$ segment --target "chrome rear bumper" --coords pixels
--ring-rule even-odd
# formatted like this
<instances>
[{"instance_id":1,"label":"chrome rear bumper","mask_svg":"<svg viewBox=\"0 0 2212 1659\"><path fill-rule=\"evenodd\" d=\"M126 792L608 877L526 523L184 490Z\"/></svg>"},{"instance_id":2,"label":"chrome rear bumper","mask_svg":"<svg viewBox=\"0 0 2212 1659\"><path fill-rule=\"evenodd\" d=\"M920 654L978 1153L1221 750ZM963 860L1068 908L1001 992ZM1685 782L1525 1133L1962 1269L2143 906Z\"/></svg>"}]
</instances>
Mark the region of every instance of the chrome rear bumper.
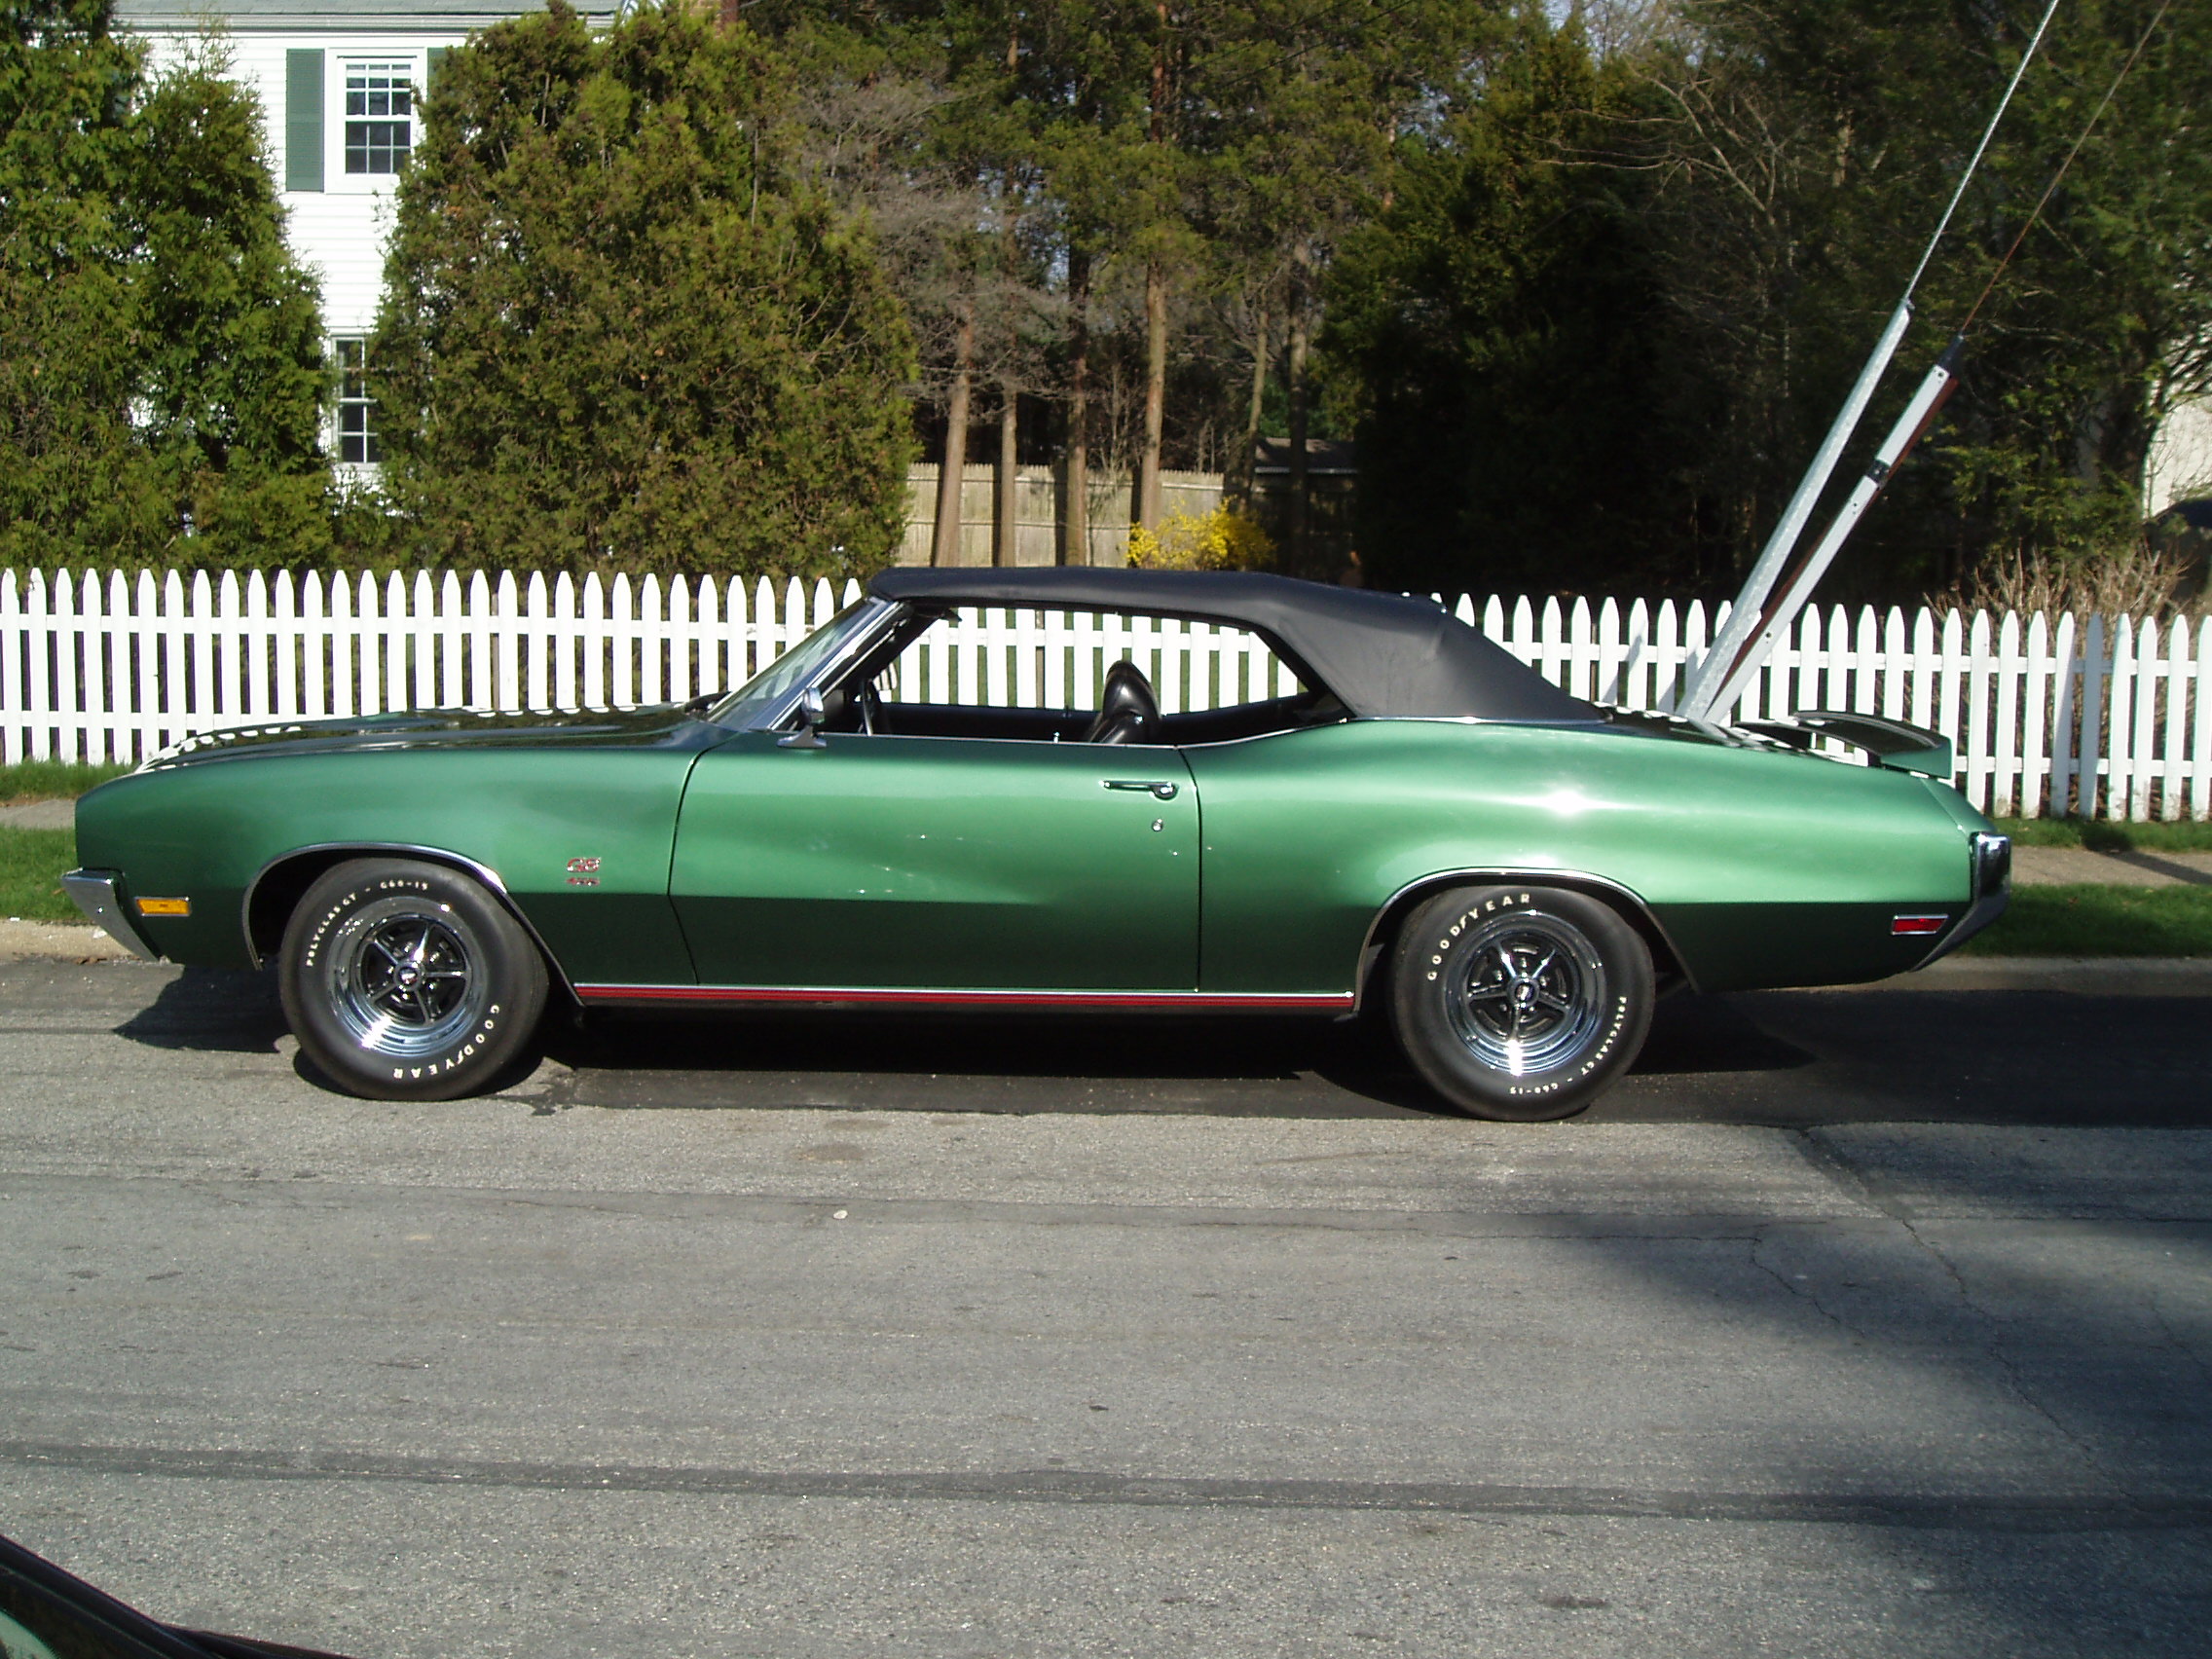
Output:
<instances>
[{"instance_id":1,"label":"chrome rear bumper","mask_svg":"<svg viewBox=\"0 0 2212 1659\"><path fill-rule=\"evenodd\" d=\"M1965 916L1916 967L1923 968L1948 954L2000 917L2009 904L2010 893L2011 843L2007 835L1985 831L1973 833L1971 844L1972 903Z\"/></svg>"},{"instance_id":2,"label":"chrome rear bumper","mask_svg":"<svg viewBox=\"0 0 2212 1659\"><path fill-rule=\"evenodd\" d=\"M159 953L151 948L132 924L116 890L117 872L79 869L66 872L60 879L63 889L89 919L136 955L147 961L159 961Z\"/></svg>"}]
</instances>

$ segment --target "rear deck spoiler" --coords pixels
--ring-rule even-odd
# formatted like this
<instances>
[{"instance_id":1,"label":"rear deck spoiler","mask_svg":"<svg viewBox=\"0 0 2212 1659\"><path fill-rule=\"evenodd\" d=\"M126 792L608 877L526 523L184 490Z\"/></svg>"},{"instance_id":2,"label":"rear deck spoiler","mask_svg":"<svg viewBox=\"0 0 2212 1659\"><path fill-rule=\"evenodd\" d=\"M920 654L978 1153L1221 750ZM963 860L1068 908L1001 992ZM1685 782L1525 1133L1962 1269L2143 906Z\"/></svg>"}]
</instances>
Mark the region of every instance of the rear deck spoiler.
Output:
<instances>
[{"instance_id":1,"label":"rear deck spoiler","mask_svg":"<svg viewBox=\"0 0 2212 1659\"><path fill-rule=\"evenodd\" d=\"M1948 781L1956 771L1952 741L1931 730L1873 715L1836 711L1807 710L1794 712L1788 720L1744 721L1742 727L1798 748L1810 749L1817 737L1825 737L1867 753L1880 766Z\"/></svg>"}]
</instances>

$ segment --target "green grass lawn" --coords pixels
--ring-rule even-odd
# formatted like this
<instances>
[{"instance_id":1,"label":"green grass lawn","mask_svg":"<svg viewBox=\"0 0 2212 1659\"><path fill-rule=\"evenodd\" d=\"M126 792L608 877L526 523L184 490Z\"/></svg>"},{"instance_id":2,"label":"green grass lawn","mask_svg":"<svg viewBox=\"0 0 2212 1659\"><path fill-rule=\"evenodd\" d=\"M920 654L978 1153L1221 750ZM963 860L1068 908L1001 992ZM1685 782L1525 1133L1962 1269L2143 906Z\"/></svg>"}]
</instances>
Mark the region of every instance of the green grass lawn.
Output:
<instances>
[{"instance_id":1,"label":"green grass lawn","mask_svg":"<svg viewBox=\"0 0 2212 1659\"><path fill-rule=\"evenodd\" d=\"M0 826L0 918L18 918L28 921L81 921L81 913L58 886L58 876L76 864L74 831L67 830L31 830Z\"/></svg>"},{"instance_id":2,"label":"green grass lawn","mask_svg":"<svg viewBox=\"0 0 2212 1659\"><path fill-rule=\"evenodd\" d=\"M1964 954L1998 956L2212 956L2212 887L2174 886L2154 888L2081 884L2015 888L2007 914L1961 949Z\"/></svg>"},{"instance_id":3,"label":"green grass lawn","mask_svg":"<svg viewBox=\"0 0 2212 1659\"><path fill-rule=\"evenodd\" d=\"M2212 822L2134 823L2058 818L2027 819L1996 819L1997 827L2020 846L2083 847L2093 851L2212 851Z\"/></svg>"},{"instance_id":4,"label":"green grass lawn","mask_svg":"<svg viewBox=\"0 0 2212 1659\"><path fill-rule=\"evenodd\" d=\"M76 796L132 768L117 765L91 765L54 761L28 761L0 766L0 803Z\"/></svg>"}]
</instances>

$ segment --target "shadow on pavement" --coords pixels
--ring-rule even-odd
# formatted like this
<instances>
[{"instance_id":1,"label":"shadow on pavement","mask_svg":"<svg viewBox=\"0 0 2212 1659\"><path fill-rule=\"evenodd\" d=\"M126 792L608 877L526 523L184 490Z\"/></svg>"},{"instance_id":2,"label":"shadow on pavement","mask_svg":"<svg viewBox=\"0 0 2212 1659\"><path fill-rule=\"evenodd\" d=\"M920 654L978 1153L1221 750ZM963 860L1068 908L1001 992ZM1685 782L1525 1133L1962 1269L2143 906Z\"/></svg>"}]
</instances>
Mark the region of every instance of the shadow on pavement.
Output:
<instances>
[{"instance_id":1,"label":"shadow on pavement","mask_svg":"<svg viewBox=\"0 0 2212 1659\"><path fill-rule=\"evenodd\" d=\"M785 1015L716 1019L602 1019L554 1043L552 1054L574 1070L556 1087L564 1101L622 1107L764 1108L782 1106L1024 1112L1153 1112L1298 1117L1450 1116L1402 1062L1380 1024L1266 1020L888 1020L858 1015ZM1696 1122L1796 1125L1844 1122L1923 1121L1987 1124L2212 1126L2212 1088L2200 1058L2208 1007L2202 999L2101 998L2055 993L1851 992L1677 996L1661 1004L1640 1064L1586 1116L1597 1122Z\"/></svg>"},{"instance_id":2,"label":"shadow on pavement","mask_svg":"<svg viewBox=\"0 0 2212 1659\"><path fill-rule=\"evenodd\" d=\"M170 970L156 996L116 1029L119 1035L152 1048L222 1052L272 1053L287 1031L273 972L252 973L205 968Z\"/></svg>"},{"instance_id":3,"label":"shadow on pavement","mask_svg":"<svg viewBox=\"0 0 2212 1659\"><path fill-rule=\"evenodd\" d=\"M784 1107L1030 1113L1117 1112L1327 1118L1452 1116L1404 1065L1381 1023L1275 1019L936 1017L785 1013L730 1016L595 1015L582 1029L553 1021L548 1051L570 1071L552 1086L555 1102L639 1109L770 1109ZM1793 1126L1851 1122L1937 1122L2030 1125L2212 1126L2212 1085L2202 1055L2212 1004L2201 998L2101 997L2053 992L1859 990L1674 996L1661 1004L1639 1065L1586 1115L1593 1122L1698 1122ZM157 993L115 1027L120 1035L152 1048L271 1054L285 1029L272 975L191 969L164 973Z\"/></svg>"}]
</instances>

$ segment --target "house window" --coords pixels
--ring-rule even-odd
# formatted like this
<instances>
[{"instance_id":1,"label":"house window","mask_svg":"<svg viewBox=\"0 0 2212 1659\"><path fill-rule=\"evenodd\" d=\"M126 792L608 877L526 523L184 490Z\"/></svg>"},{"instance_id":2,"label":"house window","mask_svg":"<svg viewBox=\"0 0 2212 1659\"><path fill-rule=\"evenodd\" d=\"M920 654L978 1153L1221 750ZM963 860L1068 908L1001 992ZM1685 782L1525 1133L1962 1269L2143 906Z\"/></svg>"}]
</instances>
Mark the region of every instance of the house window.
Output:
<instances>
[{"instance_id":1,"label":"house window","mask_svg":"<svg viewBox=\"0 0 2212 1659\"><path fill-rule=\"evenodd\" d=\"M382 463L381 441L375 427L375 401L368 391L365 338L341 338L335 342L340 374L338 408L339 458L342 462L367 464Z\"/></svg>"},{"instance_id":2,"label":"house window","mask_svg":"<svg viewBox=\"0 0 2212 1659\"><path fill-rule=\"evenodd\" d=\"M413 89L410 81L411 65L403 62L349 62L345 71L345 172L349 174L397 174L405 164L412 146Z\"/></svg>"}]
</instances>

